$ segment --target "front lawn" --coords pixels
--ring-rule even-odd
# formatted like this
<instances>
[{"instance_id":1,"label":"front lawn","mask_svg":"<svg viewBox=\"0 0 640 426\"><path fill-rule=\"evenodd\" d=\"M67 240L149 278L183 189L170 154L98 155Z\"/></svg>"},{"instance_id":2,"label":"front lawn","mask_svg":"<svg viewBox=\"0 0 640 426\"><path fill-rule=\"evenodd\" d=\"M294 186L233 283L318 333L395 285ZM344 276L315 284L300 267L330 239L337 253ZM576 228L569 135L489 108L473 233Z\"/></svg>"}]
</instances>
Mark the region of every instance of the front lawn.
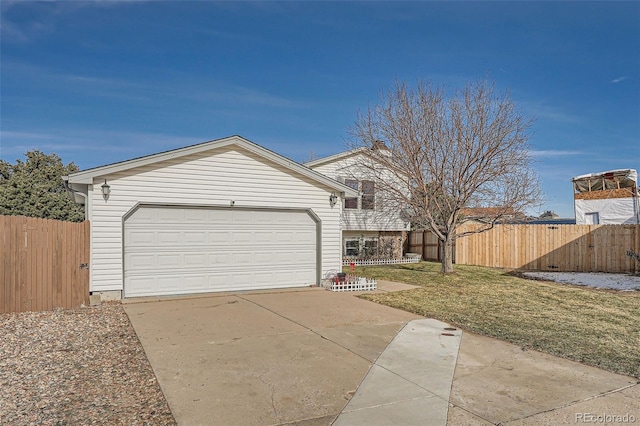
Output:
<instances>
[{"instance_id":1,"label":"front lawn","mask_svg":"<svg viewBox=\"0 0 640 426\"><path fill-rule=\"evenodd\" d=\"M640 292L626 292L596 289L524 279L504 270L462 265L455 265L456 274L442 276L439 263L422 262L418 264L357 267L356 275L417 285L421 288L399 292L361 295L362 298L454 324L463 329L511 342L525 348L538 350L623 374L640 378Z\"/></svg>"}]
</instances>

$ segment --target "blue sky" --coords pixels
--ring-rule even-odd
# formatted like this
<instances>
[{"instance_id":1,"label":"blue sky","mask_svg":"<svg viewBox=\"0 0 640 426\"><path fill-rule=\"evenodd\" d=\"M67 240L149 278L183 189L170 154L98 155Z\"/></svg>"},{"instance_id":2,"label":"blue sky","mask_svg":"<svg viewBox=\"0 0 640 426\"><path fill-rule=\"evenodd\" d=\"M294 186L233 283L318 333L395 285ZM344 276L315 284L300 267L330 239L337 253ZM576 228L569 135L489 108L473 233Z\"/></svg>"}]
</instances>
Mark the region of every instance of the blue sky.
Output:
<instances>
[{"instance_id":1,"label":"blue sky","mask_svg":"<svg viewBox=\"0 0 640 426\"><path fill-rule=\"evenodd\" d=\"M640 169L640 2L157 2L153 1L35 2L4 0L1 4L1 103L0 158L11 163L33 148L55 153L83 169L236 134L300 162L345 150L345 139L358 111L376 103L379 93L398 79L412 84L419 79L445 84L450 90L461 87L470 81L488 76L500 91L507 90L525 114L536 119L530 142L547 201L531 213L553 210L564 217L573 217L571 176L625 167Z\"/></svg>"}]
</instances>

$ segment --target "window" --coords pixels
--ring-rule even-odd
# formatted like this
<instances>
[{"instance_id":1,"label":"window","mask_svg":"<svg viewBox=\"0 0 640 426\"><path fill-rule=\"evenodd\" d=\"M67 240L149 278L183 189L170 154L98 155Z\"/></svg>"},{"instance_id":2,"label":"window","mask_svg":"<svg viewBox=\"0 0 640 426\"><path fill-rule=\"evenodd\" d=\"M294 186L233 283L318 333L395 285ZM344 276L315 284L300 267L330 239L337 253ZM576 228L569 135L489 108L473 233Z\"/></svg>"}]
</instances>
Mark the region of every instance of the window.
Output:
<instances>
[{"instance_id":1,"label":"window","mask_svg":"<svg viewBox=\"0 0 640 426\"><path fill-rule=\"evenodd\" d=\"M345 209L357 209L358 207L358 199L357 197L353 197L351 198L345 198ZM358 181L354 179L346 179L345 181L345 185L349 186L351 188L358 190Z\"/></svg>"},{"instance_id":2,"label":"window","mask_svg":"<svg viewBox=\"0 0 640 426\"><path fill-rule=\"evenodd\" d=\"M599 214L598 212L594 212L592 213L585 213L585 220L586 224L599 224Z\"/></svg>"},{"instance_id":3,"label":"window","mask_svg":"<svg viewBox=\"0 0 640 426\"><path fill-rule=\"evenodd\" d=\"M345 255L348 256L358 256L359 254L359 243L358 239L352 239L350 240L346 240L345 243Z\"/></svg>"},{"instance_id":4,"label":"window","mask_svg":"<svg viewBox=\"0 0 640 426\"><path fill-rule=\"evenodd\" d=\"M375 256L378 254L378 240L376 239L367 239L369 240L365 240L364 251L364 255L368 257Z\"/></svg>"},{"instance_id":5,"label":"window","mask_svg":"<svg viewBox=\"0 0 640 426\"><path fill-rule=\"evenodd\" d=\"M361 209L366 210L373 210L375 205L375 184L373 181L365 180L361 182L362 199L361 202Z\"/></svg>"},{"instance_id":6,"label":"window","mask_svg":"<svg viewBox=\"0 0 640 426\"><path fill-rule=\"evenodd\" d=\"M355 179L346 179L345 184L350 187L361 192L362 196L359 198L354 197L352 198L345 198L345 209L352 209L375 210L375 182L368 180L359 181Z\"/></svg>"},{"instance_id":7,"label":"window","mask_svg":"<svg viewBox=\"0 0 640 426\"><path fill-rule=\"evenodd\" d=\"M379 254L379 249L378 238L372 237L351 237L344 240L344 256L350 257L367 258L376 258Z\"/></svg>"}]
</instances>

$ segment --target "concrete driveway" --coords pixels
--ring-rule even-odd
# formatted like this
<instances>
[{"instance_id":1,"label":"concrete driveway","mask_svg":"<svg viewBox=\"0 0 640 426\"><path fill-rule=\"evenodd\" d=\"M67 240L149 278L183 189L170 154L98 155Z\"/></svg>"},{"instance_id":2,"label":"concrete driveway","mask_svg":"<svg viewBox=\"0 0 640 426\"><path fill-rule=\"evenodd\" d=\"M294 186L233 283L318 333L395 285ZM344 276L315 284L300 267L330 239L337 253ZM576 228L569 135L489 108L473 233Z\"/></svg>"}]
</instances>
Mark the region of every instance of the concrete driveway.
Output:
<instances>
[{"instance_id":1,"label":"concrete driveway","mask_svg":"<svg viewBox=\"0 0 640 426\"><path fill-rule=\"evenodd\" d=\"M208 295L204 297L126 301L124 307L139 337L174 415L180 425L330 425L381 425L416 424L428 426L459 425L552 425L588 422L592 414L632 419L631 423L640 420L640 382L635 378L620 375L483 336L458 330L445 324L356 298L354 293L334 293L315 288ZM392 291L412 287L401 284L378 281L381 288Z\"/></svg>"},{"instance_id":2,"label":"concrete driveway","mask_svg":"<svg viewBox=\"0 0 640 426\"><path fill-rule=\"evenodd\" d=\"M317 288L291 290L209 295L205 297L128 301L124 307L139 337L176 419L182 425L232 424L237 425L275 424L329 425L343 409L373 363L397 333L410 320L422 318L412 314L358 299L351 293L334 293Z\"/></svg>"}]
</instances>

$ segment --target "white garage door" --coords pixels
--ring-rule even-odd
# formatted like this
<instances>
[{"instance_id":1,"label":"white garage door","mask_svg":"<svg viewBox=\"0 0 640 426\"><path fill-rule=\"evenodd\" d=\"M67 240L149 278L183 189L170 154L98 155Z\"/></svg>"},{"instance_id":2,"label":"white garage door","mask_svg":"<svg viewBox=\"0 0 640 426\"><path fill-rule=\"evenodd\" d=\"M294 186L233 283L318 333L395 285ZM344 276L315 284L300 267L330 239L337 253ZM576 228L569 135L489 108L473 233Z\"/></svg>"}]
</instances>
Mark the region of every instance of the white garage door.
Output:
<instances>
[{"instance_id":1,"label":"white garage door","mask_svg":"<svg viewBox=\"0 0 640 426\"><path fill-rule=\"evenodd\" d=\"M124 285L126 297L178 294L301 286L316 283L317 256L316 235L317 224L307 212L299 211L250 210L238 208L197 208L141 207L125 220L124 247Z\"/></svg>"}]
</instances>

